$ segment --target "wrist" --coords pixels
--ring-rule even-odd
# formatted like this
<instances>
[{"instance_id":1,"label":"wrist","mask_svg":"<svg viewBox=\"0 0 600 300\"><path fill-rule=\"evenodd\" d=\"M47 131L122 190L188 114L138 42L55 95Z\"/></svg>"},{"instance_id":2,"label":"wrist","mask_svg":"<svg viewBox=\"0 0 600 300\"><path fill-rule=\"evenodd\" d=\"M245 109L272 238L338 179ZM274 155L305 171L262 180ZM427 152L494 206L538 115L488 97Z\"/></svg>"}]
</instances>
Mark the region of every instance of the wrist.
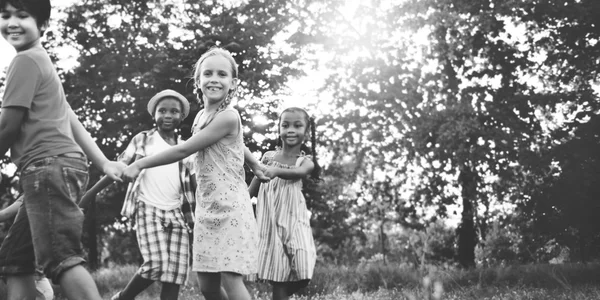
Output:
<instances>
[{"instance_id":1,"label":"wrist","mask_svg":"<svg viewBox=\"0 0 600 300\"><path fill-rule=\"evenodd\" d=\"M108 159L104 158L102 159L98 162L98 166L99 165L101 170L105 173L106 173L106 169L108 166L110 161Z\"/></svg>"}]
</instances>

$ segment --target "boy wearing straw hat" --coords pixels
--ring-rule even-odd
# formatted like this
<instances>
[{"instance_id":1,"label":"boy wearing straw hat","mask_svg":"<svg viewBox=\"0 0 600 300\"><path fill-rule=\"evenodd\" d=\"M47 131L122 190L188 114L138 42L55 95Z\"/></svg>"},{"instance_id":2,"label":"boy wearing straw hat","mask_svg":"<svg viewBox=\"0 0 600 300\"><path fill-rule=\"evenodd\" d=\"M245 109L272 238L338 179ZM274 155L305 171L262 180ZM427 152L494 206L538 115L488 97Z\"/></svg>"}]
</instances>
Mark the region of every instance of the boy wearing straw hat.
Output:
<instances>
[{"instance_id":1,"label":"boy wearing straw hat","mask_svg":"<svg viewBox=\"0 0 600 300\"><path fill-rule=\"evenodd\" d=\"M194 191L189 170L183 161L172 164L148 169L133 182L129 184L121 213L124 217L129 218L137 224L136 236L143 259L142 265L123 290L112 297L116 300L133 299L155 281L162 282L161 299L177 299L180 286L186 281L189 265L189 239L190 225L193 221L191 206L195 202ZM156 125L153 129L143 131L134 136L125 151L119 156L118 160L128 165L141 158L164 150L181 142L175 131L189 113L190 107L188 100L178 92L168 89L160 92L150 99L147 106L148 112L152 115ZM80 205L84 208L94 199L97 193L113 181L105 176L85 194Z\"/></svg>"}]
</instances>

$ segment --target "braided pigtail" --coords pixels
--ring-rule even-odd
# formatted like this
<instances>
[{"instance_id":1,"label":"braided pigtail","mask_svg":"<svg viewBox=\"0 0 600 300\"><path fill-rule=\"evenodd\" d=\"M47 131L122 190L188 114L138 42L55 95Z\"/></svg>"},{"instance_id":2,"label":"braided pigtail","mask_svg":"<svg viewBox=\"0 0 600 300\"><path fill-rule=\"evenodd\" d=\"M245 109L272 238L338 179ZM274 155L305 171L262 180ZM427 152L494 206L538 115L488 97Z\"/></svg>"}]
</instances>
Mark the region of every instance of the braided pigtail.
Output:
<instances>
[{"instance_id":1,"label":"braided pigtail","mask_svg":"<svg viewBox=\"0 0 600 300\"><path fill-rule=\"evenodd\" d=\"M311 177L316 180L318 180L320 174L321 168L318 163L317 159L316 144L316 128L315 121L313 117L309 117L309 122L311 129L311 149L312 159L314 166L314 168L311 174Z\"/></svg>"},{"instance_id":2,"label":"braided pigtail","mask_svg":"<svg viewBox=\"0 0 600 300\"><path fill-rule=\"evenodd\" d=\"M199 128L201 129L205 128L214 118L218 113L225 110L230 104L233 97L235 93L235 90L231 90L228 94L225 99L221 103L218 109L207 118L207 121Z\"/></svg>"}]
</instances>

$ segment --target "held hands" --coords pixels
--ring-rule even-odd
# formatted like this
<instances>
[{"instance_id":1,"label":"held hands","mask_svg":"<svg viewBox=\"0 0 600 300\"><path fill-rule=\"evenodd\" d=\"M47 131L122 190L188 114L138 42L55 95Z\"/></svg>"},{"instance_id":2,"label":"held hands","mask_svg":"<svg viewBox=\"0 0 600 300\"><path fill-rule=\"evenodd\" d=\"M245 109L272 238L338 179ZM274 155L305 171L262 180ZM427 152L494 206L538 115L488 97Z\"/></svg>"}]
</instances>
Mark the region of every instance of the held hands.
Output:
<instances>
[{"instance_id":1,"label":"held hands","mask_svg":"<svg viewBox=\"0 0 600 300\"><path fill-rule=\"evenodd\" d=\"M267 171L267 167L261 163L255 165L251 168L256 177L262 182L266 182L270 181L272 177L266 175L265 172Z\"/></svg>"},{"instance_id":2,"label":"held hands","mask_svg":"<svg viewBox=\"0 0 600 300\"><path fill-rule=\"evenodd\" d=\"M103 171L107 176L113 180L117 181L122 182L121 176L123 172L123 171L127 166L127 165L121 162L115 161L110 161L106 163L105 163L103 167Z\"/></svg>"},{"instance_id":3,"label":"held hands","mask_svg":"<svg viewBox=\"0 0 600 300\"><path fill-rule=\"evenodd\" d=\"M141 169L138 164L134 162L134 163L126 167L123 171L122 175L122 179L126 181L133 182L139 175L141 171Z\"/></svg>"},{"instance_id":4,"label":"held hands","mask_svg":"<svg viewBox=\"0 0 600 300\"><path fill-rule=\"evenodd\" d=\"M275 167L269 167L265 170L264 175L271 179L276 177L278 176L278 172L279 168Z\"/></svg>"}]
</instances>

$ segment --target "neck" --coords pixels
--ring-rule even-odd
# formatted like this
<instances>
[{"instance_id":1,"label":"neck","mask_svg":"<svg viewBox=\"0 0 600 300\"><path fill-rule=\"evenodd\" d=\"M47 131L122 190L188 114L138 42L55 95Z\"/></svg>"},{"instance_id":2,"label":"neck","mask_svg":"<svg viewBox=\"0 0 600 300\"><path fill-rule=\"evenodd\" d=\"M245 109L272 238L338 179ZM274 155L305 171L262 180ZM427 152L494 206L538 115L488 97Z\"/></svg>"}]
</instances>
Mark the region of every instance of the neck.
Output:
<instances>
[{"instance_id":1,"label":"neck","mask_svg":"<svg viewBox=\"0 0 600 300\"><path fill-rule=\"evenodd\" d=\"M17 52L21 52L30 49L36 45L40 44L40 38L39 38L35 40L19 49Z\"/></svg>"},{"instance_id":2,"label":"neck","mask_svg":"<svg viewBox=\"0 0 600 300\"><path fill-rule=\"evenodd\" d=\"M288 146L287 144L283 144L282 151L282 153L286 156L292 157L296 157L300 155L301 153L301 144L300 144L293 146Z\"/></svg>"},{"instance_id":3,"label":"neck","mask_svg":"<svg viewBox=\"0 0 600 300\"><path fill-rule=\"evenodd\" d=\"M204 109L206 113L211 113L216 112L223 102L223 100L220 101L215 103L213 102L212 104L210 101L206 100L204 102Z\"/></svg>"},{"instance_id":4,"label":"neck","mask_svg":"<svg viewBox=\"0 0 600 300\"><path fill-rule=\"evenodd\" d=\"M165 140L170 140L175 138L175 131L173 130L167 130L157 129L157 131L161 137Z\"/></svg>"}]
</instances>

